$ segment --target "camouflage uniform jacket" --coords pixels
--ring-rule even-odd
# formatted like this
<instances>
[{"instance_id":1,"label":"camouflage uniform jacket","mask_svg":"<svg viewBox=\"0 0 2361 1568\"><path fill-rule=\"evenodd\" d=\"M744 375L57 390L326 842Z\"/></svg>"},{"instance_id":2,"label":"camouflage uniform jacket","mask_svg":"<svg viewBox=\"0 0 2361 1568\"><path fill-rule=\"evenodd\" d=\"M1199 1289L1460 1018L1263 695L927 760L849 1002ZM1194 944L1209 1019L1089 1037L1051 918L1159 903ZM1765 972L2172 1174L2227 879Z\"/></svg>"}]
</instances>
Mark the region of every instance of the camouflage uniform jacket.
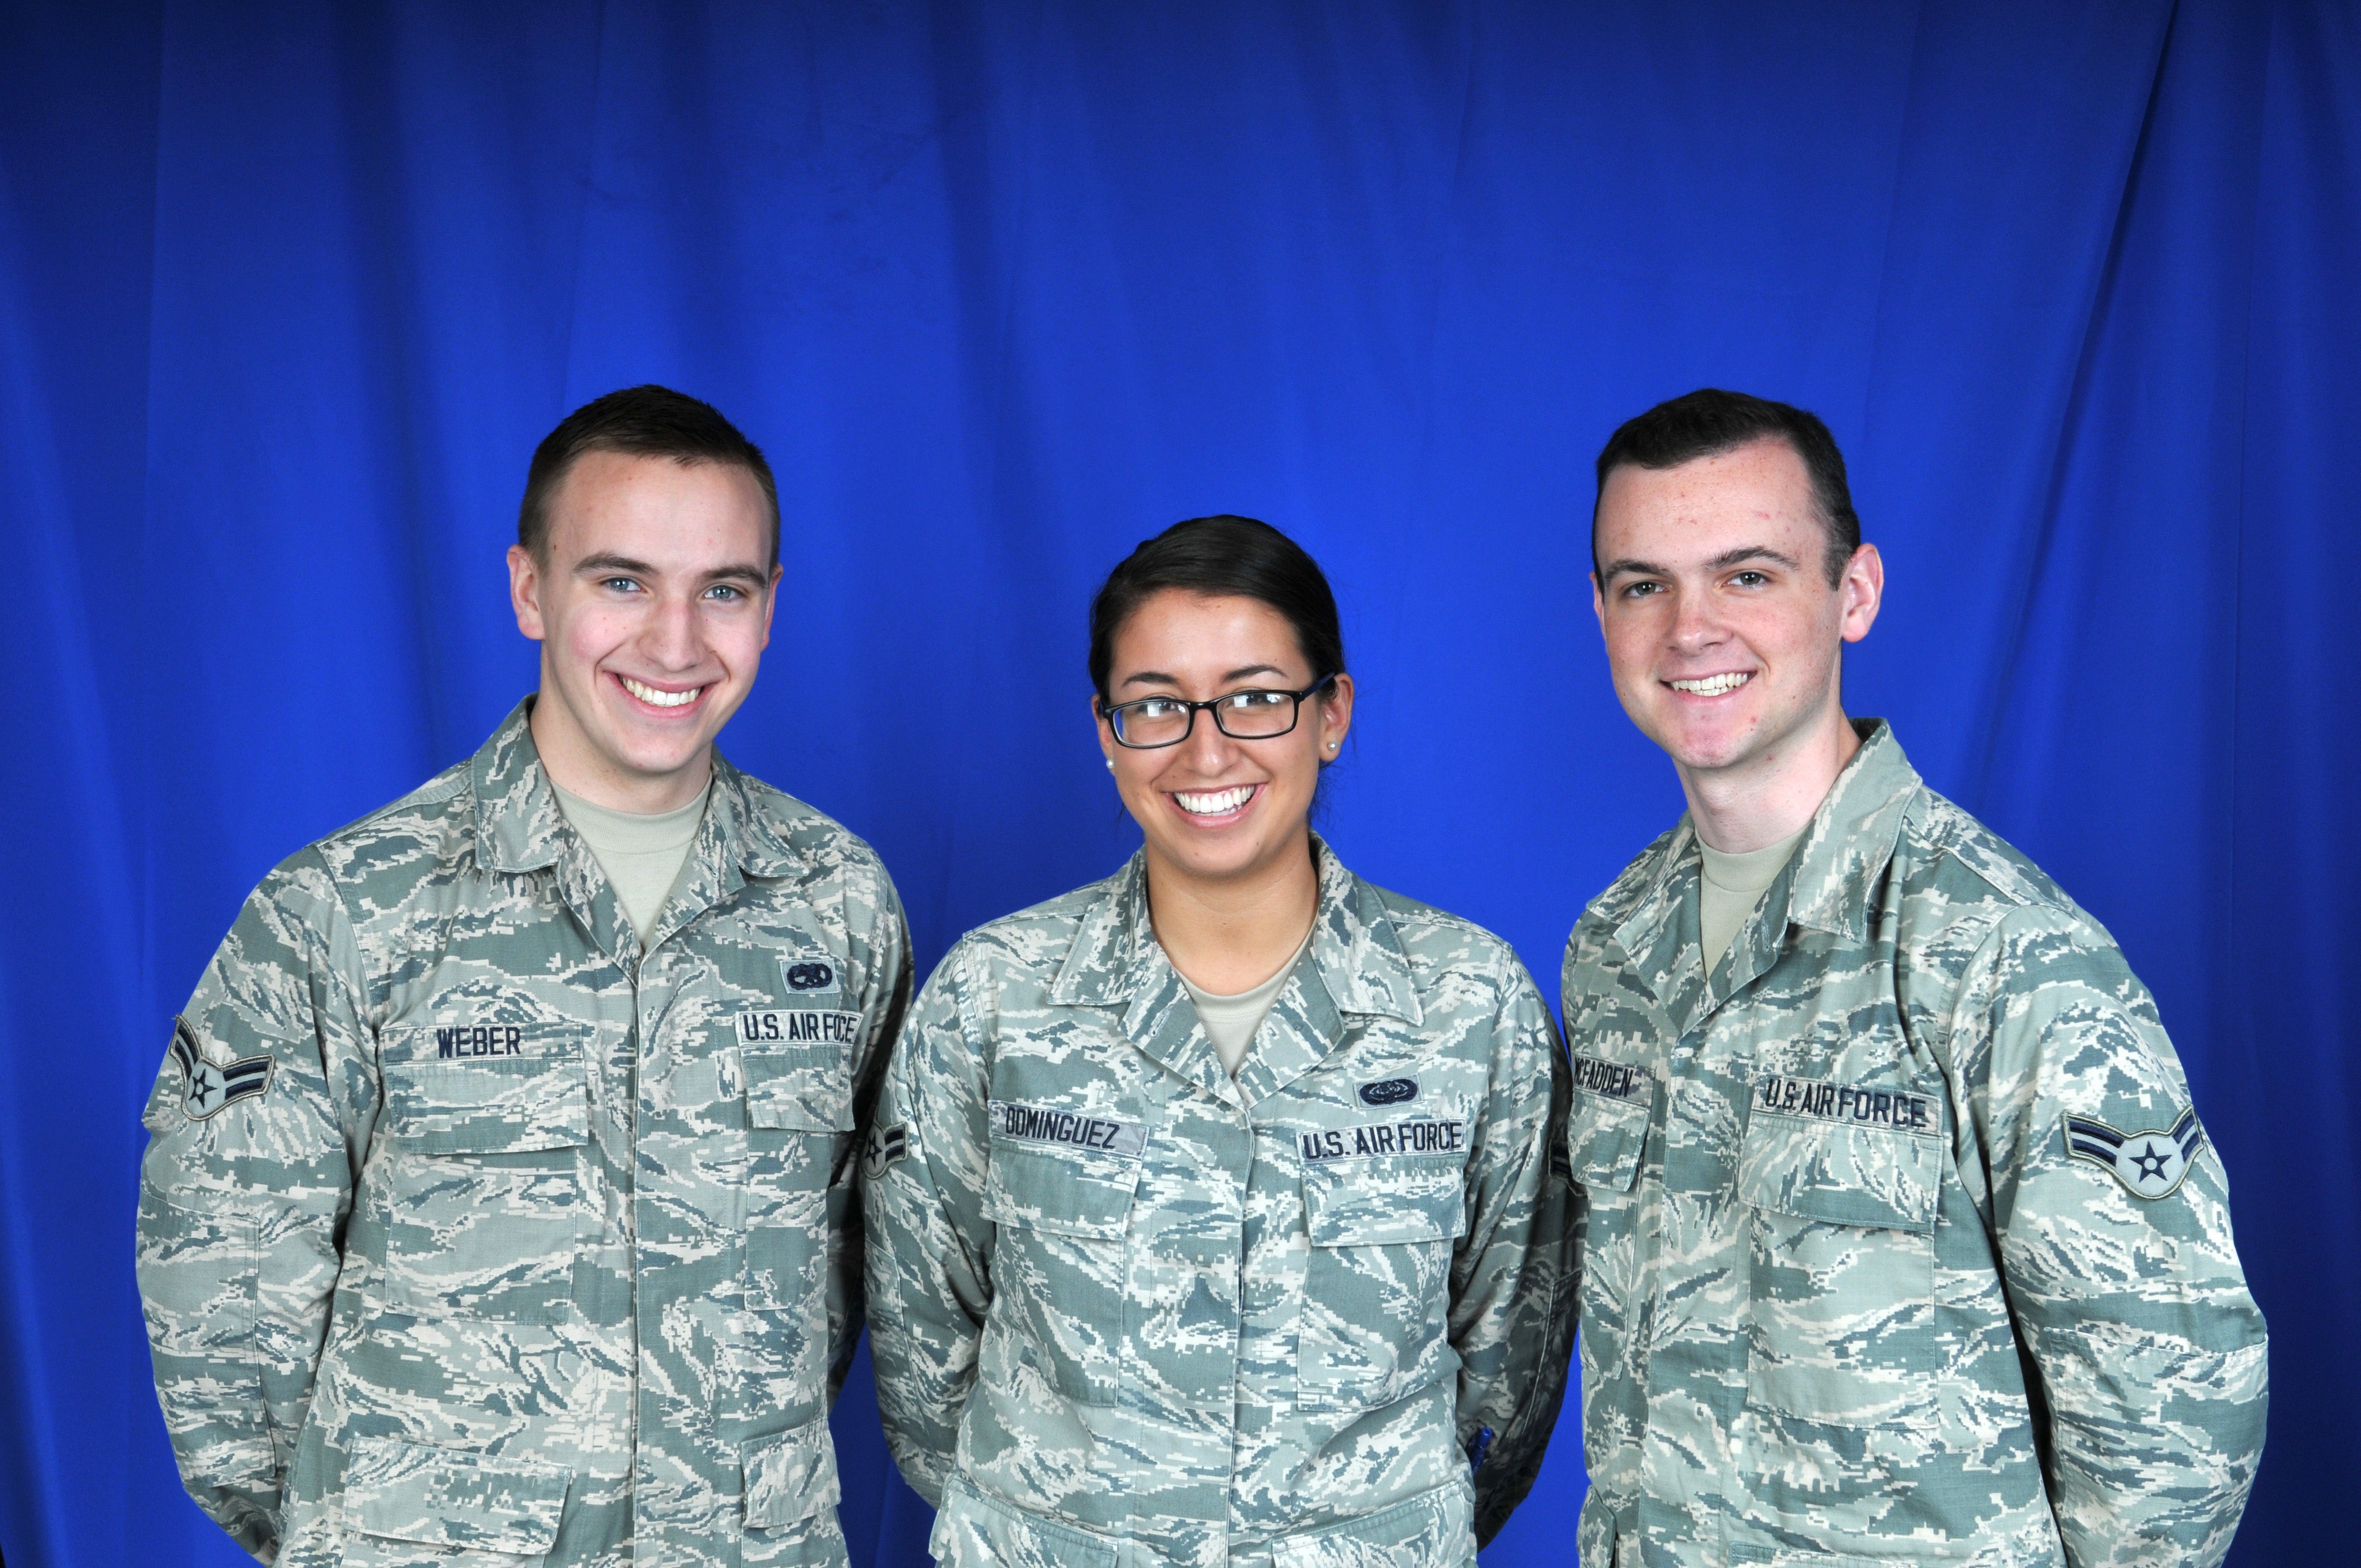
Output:
<instances>
[{"instance_id":1,"label":"camouflage uniform jacket","mask_svg":"<svg viewBox=\"0 0 2361 1568\"><path fill-rule=\"evenodd\" d=\"M1861 722L1863 744L1711 976L1701 972L1695 835L1685 818L1585 911L1568 944L1564 990L1576 1086L1568 1139L1582 1218L1582 1393L1591 1486L1578 1530L1585 1568L1738 1563L2213 1564L2225 1553L2254 1473L2265 1426L2265 1332L2234 1249L2224 1171L2194 1118L2183 1075L2152 1002L2107 934L2029 862L1921 782L1881 722Z\"/></svg>"},{"instance_id":2,"label":"camouflage uniform jacket","mask_svg":"<svg viewBox=\"0 0 2361 1568\"><path fill-rule=\"evenodd\" d=\"M836 823L721 762L683 876L645 953L593 856L562 817L519 707L470 762L286 861L250 896L190 1001L148 1108L137 1259L160 1400L188 1490L258 1558L308 1568L445 1562L608 1564L842 1563L827 1407L862 1325L857 1162L862 1113L910 982L906 936L895 890L871 850Z\"/></svg>"},{"instance_id":3,"label":"camouflage uniform jacket","mask_svg":"<svg viewBox=\"0 0 2361 1568\"><path fill-rule=\"evenodd\" d=\"M904 1474L939 1510L931 1546L946 1564L1439 1565L1473 1563L1475 1528L1497 1522L1530 1486L1563 1393L1572 1280L1561 1289L1570 1201L1560 1158L1566 1076L1547 1009L1511 949L1479 928L1362 883L1323 849L1313 938L1232 1080L1148 920L1144 857L1110 879L972 932L943 960L911 1013L881 1093L867 1188L872 1343L886 1436Z\"/></svg>"}]
</instances>

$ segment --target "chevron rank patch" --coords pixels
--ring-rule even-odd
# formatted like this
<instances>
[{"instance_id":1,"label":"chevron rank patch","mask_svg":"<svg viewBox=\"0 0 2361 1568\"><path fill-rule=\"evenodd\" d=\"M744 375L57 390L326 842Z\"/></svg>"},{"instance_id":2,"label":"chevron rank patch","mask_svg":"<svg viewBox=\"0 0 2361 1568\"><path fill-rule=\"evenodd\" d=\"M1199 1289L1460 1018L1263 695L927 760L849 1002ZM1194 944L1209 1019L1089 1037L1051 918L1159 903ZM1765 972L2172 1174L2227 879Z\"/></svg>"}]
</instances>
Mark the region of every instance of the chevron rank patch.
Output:
<instances>
[{"instance_id":1,"label":"chevron rank patch","mask_svg":"<svg viewBox=\"0 0 2361 1568\"><path fill-rule=\"evenodd\" d=\"M872 1177L878 1176L893 1164L907 1156L910 1151L907 1123L897 1123L891 1125L873 1128L865 1151L865 1173Z\"/></svg>"},{"instance_id":2,"label":"chevron rank patch","mask_svg":"<svg viewBox=\"0 0 2361 1568\"><path fill-rule=\"evenodd\" d=\"M2192 1109L2184 1112L2170 1129L2124 1133L2099 1120L2068 1113L2063 1119L2063 1136L2070 1157L2084 1160L2107 1169L2135 1196L2148 1201L2166 1197L2178 1189L2204 1143L2204 1134Z\"/></svg>"},{"instance_id":3,"label":"chevron rank patch","mask_svg":"<svg viewBox=\"0 0 2361 1568\"><path fill-rule=\"evenodd\" d=\"M170 1051L184 1073L183 1113L192 1121L208 1120L236 1101L258 1097L267 1092L275 1059L267 1054L245 1058L225 1065L214 1063L202 1053L193 1031L184 1018L176 1018Z\"/></svg>"}]
</instances>

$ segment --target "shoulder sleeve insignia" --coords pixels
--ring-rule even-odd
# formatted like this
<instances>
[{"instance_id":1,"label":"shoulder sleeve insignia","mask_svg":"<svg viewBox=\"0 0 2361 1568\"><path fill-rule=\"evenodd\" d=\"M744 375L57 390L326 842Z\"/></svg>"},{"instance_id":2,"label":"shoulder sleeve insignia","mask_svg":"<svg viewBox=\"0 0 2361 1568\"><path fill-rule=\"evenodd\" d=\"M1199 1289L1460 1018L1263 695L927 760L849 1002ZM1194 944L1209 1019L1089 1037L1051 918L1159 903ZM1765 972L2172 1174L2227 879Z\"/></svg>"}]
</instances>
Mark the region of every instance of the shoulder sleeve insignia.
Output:
<instances>
[{"instance_id":1,"label":"shoulder sleeve insignia","mask_svg":"<svg viewBox=\"0 0 2361 1568\"><path fill-rule=\"evenodd\" d=\"M2147 1201L2166 1197L2178 1189L2206 1139L2193 1109L2185 1111L2169 1129L2124 1132L2096 1119L2069 1113L2063 1119L2062 1134L2069 1157L2103 1168L2114 1176L2132 1195Z\"/></svg>"},{"instance_id":2,"label":"shoulder sleeve insignia","mask_svg":"<svg viewBox=\"0 0 2361 1568\"><path fill-rule=\"evenodd\" d=\"M907 1124L898 1123L890 1126L873 1127L867 1144L864 1161L865 1174L873 1178L880 1175L893 1164L906 1157L911 1152Z\"/></svg>"},{"instance_id":3,"label":"shoulder sleeve insignia","mask_svg":"<svg viewBox=\"0 0 2361 1568\"><path fill-rule=\"evenodd\" d=\"M183 1016L176 1019L170 1051L184 1074L184 1086L181 1102L184 1113L191 1121L208 1120L236 1101L258 1097L268 1091L275 1061L269 1054L251 1056L223 1066L211 1061L201 1052L195 1034Z\"/></svg>"}]
</instances>

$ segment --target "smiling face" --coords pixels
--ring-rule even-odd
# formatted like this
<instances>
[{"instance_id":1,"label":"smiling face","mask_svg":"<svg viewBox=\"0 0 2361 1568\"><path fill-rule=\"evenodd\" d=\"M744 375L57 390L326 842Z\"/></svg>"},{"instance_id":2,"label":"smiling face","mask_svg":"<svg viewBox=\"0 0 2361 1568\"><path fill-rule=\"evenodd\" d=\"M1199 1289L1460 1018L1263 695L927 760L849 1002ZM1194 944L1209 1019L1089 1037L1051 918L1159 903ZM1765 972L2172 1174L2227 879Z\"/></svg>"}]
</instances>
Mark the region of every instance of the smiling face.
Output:
<instances>
[{"instance_id":1,"label":"smiling face","mask_svg":"<svg viewBox=\"0 0 2361 1568\"><path fill-rule=\"evenodd\" d=\"M1602 490L1598 524L1598 577L1593 590L1617 693L1634 723L1672 756L1693 796L1699 783L1773 774L1792 767L1834 774L1852 748L1839 700L1840 645L1867 634L1882 591L1882 566L1873 545L1860 546L1833 587L1826 573L1828 533L1817 515L1806 468L1784 441L1764 440L1666 469L1616 467Z\"/></svg>"},{"instance_id":2,"label":"smiling face","mask_svg":"<svg viewBox=\"0 0 2361 1568\"><path fill-rule=\"evenodd\" d=\"M695 798L709 774L711 740L751 689L769 632L778 567L769 565L768 504L754 477L737 466L592 451L578 459L551 499L545 561L520 545L510 550L512 600L521 630L542 642L540 694L532 717L533 739L551 778L568 790L612 809L647 813L674 809Z\"/></svg>"},{"instance_id":3,"label":"smiling face","mask_svg":"<svg viewBox=\"0 0 2361 1568\"><path fill-rule=\"evenodd\" d=\"M1250 880L1308 850L1307 817L1323 761L1333 759L1349 727L1353 696L1352 678L1338 672L1331 685L1303 702L1293 731L1268 739L1236 740L1222 734L1211 712L1199 712L1185 740L1152 751L1119 746L1104 717L1097 723L1124 803L1144 831L1152 886L1159 876L1213 882ZM1114 636L1109 701L1118 705L1157 696L1204 700L1245 689L1300 691L1323 674L1309 667L1290 621L1268 603L1245 597L1208 597L1170 587L1145 599Z\"/></svg>"}]
</instances>

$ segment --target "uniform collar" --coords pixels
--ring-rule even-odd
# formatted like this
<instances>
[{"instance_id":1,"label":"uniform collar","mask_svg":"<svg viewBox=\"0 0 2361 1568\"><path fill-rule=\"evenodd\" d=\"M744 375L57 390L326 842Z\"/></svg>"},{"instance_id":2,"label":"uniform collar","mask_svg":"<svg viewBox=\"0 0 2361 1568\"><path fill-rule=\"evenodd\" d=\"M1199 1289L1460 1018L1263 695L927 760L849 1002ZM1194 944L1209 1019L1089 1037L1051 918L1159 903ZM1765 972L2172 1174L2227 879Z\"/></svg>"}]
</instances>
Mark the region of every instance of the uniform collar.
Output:
<instances>
[{"instance_id":1,"label":"uniform collar","mask_svg":"<svg viewBox=\"0 0 2361 1568\"><path fill-rule=\"evenodd\" d=\"M520 703L478 751L470 764L477 820L478 862L492 872L519 873L555 869L563 894L583 923L616 954L635 960L640 945L594 856L565 817L533 741L529 723L533 696ZM741 887L748 877L778 878L795 875L803 860L759 806L755 783L715 751L706 814L690 850L691 868L652 936L652 946Z\"/></svg>"},{"instance_id":2,"label":"uniform collar","mask_svg":"<svg viewBox=\"0 0 2361 1568\"><path fill-rule=\"evenodd\" d=\"M577 836L564 817L532 737L529 719L534 698L528 696L511 711L474 756L470 767L477 817L478 859L488 870L514 874L558 865ZM758 806L755 783L716 751L712 755L713 780L706 815L691 853L712 861L716 872L731 866L751 876L780 879L800 871L803 859Z\"/></svg>"},{"instance_id":3,"label":"uniform collar","mask_svg":"<svg viewBox=\"0 0 2361 1568\"><path fill-rule=\"evenodd\" d=\"M1336 1006L1343 1012L1389 1015L1418 1024L1422 1016L1401 942L1376 891L1355 876L1316 834L1311 838L1321 882L1310 956ZM1144 985L1152 985L1157 966L1170 967L1154 933L1148 907L1144 849L1104 883L1084 915L1052 990L1051 1002L1058 1005L1113 1005L1129 1002Z\"/></svg>"},{"instance_id":4,"label":"uniform collar","mask_svg":"<svg viewBox=\"0 0 2361 1568\"><path fill-rule=\"evenodd\" d=\"M1857 942L1864 938L1872 890L1892 857L1909 804L1923 784L1883 719L1853 720L1861 744L1825 796L1792 856L1708 981L1702 969L1697 893L1699 866L1694 825L1688 815L1638 859L1591 905L1590 914L1612 927L1614 937L1681 1033L1686 1033L1718 998L1727 998L1772 966L1790 923Z\"/></svg>"},{"instance_id":5,"label":"uniform collar","mask_svg":"<svg viewBox=\"0 0 2361 1568\"><path fill-rule=\"evenodd\" d=\"M1423 1017L1401 941L1376 890L1354 876L1315 834L1311 843L1318 862L1320 888L1309 952L1273 1005L1271 1021L1233 1080L1199 1027L1184 985L1155 937L1148 911L1144 850L1104 883L1084 914L1050 992L1052 1005L1123 1007L1123 1029L1146 1053L1218 1099L1235 1102L1257 1101L1311 1069L1345 1037L1347 1014L1391 1016L1417 1025Z\"/></svg>"}]
</instances>

